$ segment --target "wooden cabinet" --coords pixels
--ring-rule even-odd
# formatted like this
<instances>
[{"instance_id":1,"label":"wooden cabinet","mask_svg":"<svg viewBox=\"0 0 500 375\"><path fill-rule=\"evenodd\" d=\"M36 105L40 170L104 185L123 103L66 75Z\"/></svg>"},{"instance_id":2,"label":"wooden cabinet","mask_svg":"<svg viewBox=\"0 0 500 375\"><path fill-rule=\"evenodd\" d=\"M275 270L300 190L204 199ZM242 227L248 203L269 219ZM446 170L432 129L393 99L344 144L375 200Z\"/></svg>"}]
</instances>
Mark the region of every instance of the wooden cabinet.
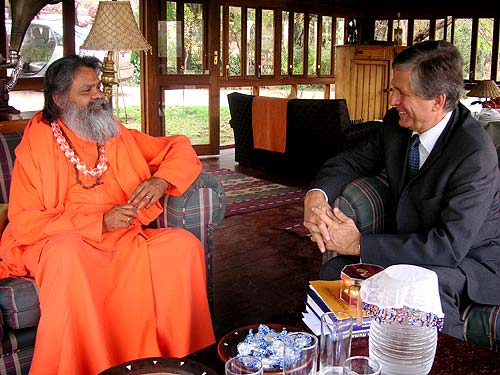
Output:
<instances>
[{"instance_id":1,"label":"wooden cabinet","mask_svg":"<svg viewBox=\"0 0 500 375\"><path fill-rule=\"evenodd\" d=\"M363 45L335 46L336 53L335 98L346 98L349 112L350 119L360 119L364 121L382 119L389 107L389 91L392 74L391 64L397 52L405 47Z\"/></svg>"}]
</instances>

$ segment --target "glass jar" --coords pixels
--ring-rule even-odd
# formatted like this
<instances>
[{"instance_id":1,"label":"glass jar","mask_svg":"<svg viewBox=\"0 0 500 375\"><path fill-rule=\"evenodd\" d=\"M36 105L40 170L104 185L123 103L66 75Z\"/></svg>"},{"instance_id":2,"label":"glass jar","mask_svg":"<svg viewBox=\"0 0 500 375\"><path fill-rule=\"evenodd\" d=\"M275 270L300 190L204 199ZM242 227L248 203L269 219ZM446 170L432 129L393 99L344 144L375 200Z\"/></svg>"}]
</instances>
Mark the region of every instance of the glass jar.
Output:
<instances>
[{"instance_id":1,"label":"glass jar","mask_svg":"<svg viewBox=\"0 0 500 375\"><path fill-rule=\"evenodd\" d=\"M437 342L437 327L433 326L422 326L410 324L406 318L399 322L391 321L382 321L373 319L370 326L369 343L369 355L379 361L382 367L382 373L385 375L425 375L429 373L432 367L435 355Z\"/></svg>"}]
</instances>

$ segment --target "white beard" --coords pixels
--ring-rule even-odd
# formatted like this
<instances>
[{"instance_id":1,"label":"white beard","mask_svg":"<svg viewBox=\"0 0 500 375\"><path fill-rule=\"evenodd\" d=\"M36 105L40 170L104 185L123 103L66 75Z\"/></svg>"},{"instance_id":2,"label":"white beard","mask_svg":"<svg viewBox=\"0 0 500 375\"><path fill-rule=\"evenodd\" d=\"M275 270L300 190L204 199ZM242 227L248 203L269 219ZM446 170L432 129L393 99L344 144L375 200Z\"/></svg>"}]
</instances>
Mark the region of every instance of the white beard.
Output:
<instances>
[{"instance_id":1,"label":"white beard","mask_svg":"<svg viewBox=\"0 0 500 375\"><path fill-rule=\"evenodd\" d=\"M103 145L109 140L119 135L120 131L118 126L114 120L113 113L111 108L105 99L97 99L84 108L79 108L66 100L61 117L67 127L71 130L78 136L88 141ZM101 106L101 108L96 107Z\"/></svg>"}]
</instances>

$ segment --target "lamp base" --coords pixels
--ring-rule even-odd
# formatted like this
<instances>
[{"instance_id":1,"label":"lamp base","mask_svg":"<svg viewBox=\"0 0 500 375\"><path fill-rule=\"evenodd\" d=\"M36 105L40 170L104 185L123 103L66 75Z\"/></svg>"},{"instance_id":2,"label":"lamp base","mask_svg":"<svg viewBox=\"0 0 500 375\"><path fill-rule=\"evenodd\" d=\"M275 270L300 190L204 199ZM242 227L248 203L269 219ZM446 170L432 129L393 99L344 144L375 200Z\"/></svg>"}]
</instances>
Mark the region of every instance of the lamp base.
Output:
<instances>
[{"instance_id":1,"label":"lamp base","mask_svg":"<svg viewBox=\"0 0 500 375\"><path fill-rule=\"evenodd\" d=\"M112 107L113 86L119 84L116 78L116 70L114 69L113 52L109 51L107 56L104 60L104 64L101 77L101 81L103 86L103 92L106 99Z\"/></svg>"},{"instance_id":2,"label":"lamp base","mask_svg":"<svg viewBox=\"0 0 500 375\"><path fill-rule=\"evenodd\" d=\"M12 115L19 115L20 111L8 104L9 96L9 91L7 90L7 86L8 78L1 78L0 81L0 121L12 120Z\"/></svg>"}]
</instances>

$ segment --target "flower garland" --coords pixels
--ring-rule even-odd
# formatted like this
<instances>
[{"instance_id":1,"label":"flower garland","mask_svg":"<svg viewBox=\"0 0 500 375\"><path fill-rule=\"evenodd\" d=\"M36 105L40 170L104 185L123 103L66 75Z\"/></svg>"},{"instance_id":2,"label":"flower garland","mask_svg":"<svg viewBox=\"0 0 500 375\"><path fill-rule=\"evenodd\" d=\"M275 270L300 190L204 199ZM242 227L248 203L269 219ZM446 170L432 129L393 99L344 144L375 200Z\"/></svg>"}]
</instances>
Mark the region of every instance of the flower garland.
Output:
<instances>
[{"instance_id":1,"label":"flower garland","mask_svg":"<svg viewBox=\"0 0 500 375\"><path fill-rule=\"evenodd\" d=\"M51 123L51 125L53 131L54 137L60 148L71 163L75 166L77 182L85 188L90 189L101 184L100 178L108 168L104 145L97 144L98 156L94 168L90 169L87 168L86 164L81 162L79 157L64 132L55 121ZM97 179L93 185L89 186L84 185L80 180L79 174L81 171L85 177L89 175Z\"/></svg>"}]
</instances>

